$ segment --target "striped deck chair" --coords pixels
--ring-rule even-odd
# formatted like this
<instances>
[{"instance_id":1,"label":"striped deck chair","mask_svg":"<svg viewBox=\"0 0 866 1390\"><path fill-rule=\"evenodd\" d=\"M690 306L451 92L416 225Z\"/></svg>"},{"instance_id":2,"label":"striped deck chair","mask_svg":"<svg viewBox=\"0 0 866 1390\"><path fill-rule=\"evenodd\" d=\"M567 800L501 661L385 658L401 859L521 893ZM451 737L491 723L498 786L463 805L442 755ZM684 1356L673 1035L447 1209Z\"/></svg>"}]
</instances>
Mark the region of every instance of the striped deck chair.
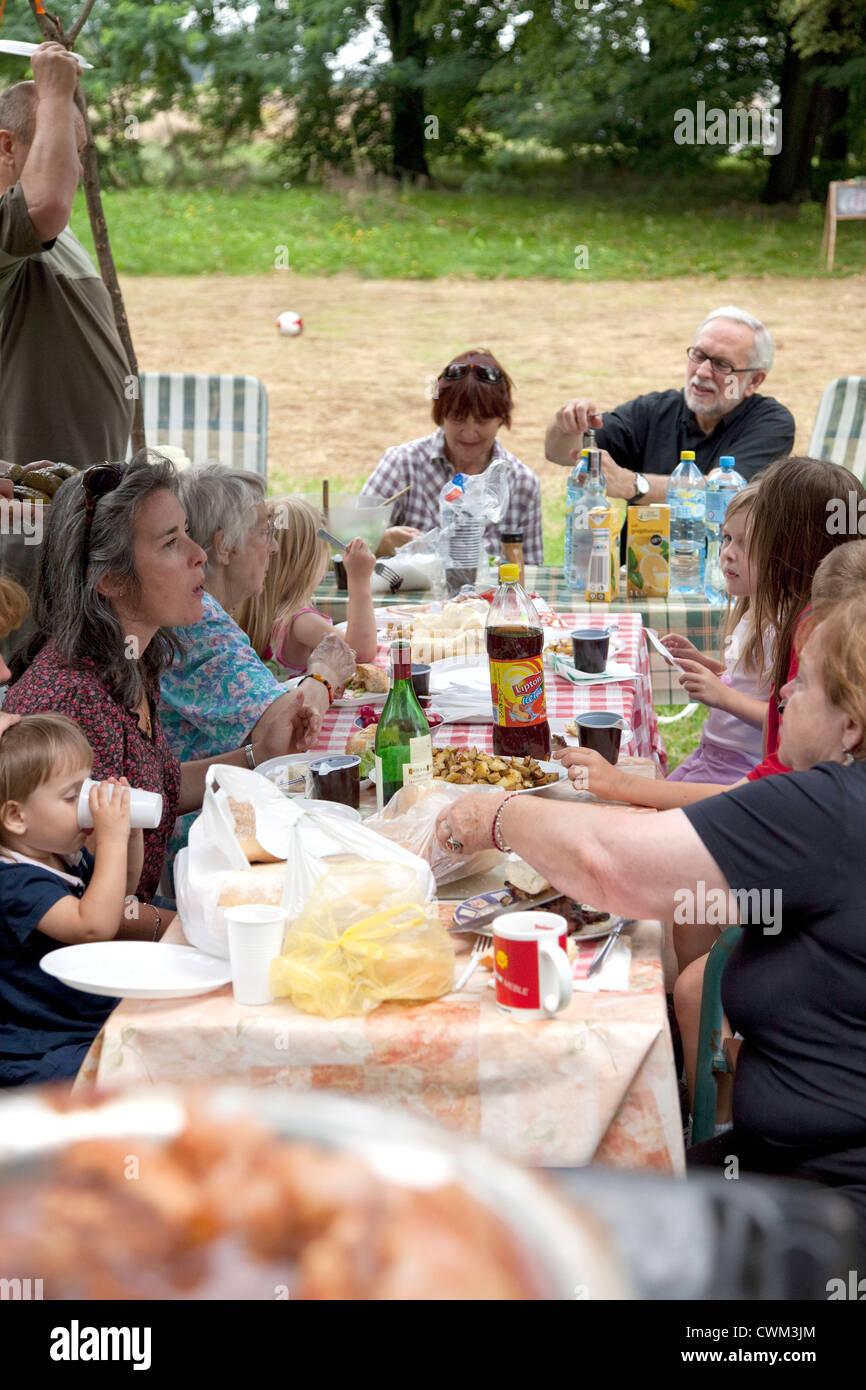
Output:
<instances>
[{"instance_id":1,"label":"striped deck chair","mask_svg":"<svg viewBox=\"0 0 866 1390\"><path fill-rule=\"evenodd\" d=\"M165 444L182 448L195 464L216 460L232 467L248 469L267 477L267 446L268 406L266 389L258 378L247 376L144 372L140 374L145 432L148 445L156 447Z\"/></svg>"},{"instance_id":2,"label":"striped deck chair","mask_svg":"<svg viewBox=\"0 0 866 1390\"><path fill-rule=\"evenodd\" d=\"M823 392L809 448L810 457L825 459L849 468L862 483L866 481L866 377L836 378Z\"/></svg>"}]
</instances>

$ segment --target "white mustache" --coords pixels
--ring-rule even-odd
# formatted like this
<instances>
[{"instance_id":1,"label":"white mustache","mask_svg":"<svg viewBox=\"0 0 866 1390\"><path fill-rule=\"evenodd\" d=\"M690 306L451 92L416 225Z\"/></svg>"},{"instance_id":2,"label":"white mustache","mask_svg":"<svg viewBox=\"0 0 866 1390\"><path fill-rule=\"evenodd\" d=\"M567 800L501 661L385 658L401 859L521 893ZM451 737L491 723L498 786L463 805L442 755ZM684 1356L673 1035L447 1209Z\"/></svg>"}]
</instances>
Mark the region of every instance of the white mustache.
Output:
<instances>
[{"instance_id":1,"label":"white mustache","mask_svg":"<svg viewBox=\"0 0 866 1390\"><path fill-rule=\"evenodd\" d=\"M718 388L713 381L708 381L701 379L694 375L689 381L689 389L694 389L697 387L705 389L711 389L714 394L718 395Z\"/></svg>"}]
</instances>

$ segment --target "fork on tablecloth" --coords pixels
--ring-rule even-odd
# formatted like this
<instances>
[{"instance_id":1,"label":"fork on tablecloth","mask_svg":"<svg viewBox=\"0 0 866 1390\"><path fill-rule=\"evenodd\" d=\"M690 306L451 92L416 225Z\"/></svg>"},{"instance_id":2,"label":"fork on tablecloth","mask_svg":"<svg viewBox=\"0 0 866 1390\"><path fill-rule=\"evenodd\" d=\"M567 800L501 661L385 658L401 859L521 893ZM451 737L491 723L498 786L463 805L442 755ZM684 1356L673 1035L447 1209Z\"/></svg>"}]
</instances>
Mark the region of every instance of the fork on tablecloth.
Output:
<instances>
[{"instance_id":1,"label":"fork on tablecloth","mask_svg":"<svg viewBox=\"0 0 866 1390\"><path fill-rule=\"evenodd\" d=\"M482 957L491 947L492 943L491 936L486 934L480 934L476 936L467 967L454 987L454 992L459 992L469 980L477 967Z\"/></svg>"}]
</instances>

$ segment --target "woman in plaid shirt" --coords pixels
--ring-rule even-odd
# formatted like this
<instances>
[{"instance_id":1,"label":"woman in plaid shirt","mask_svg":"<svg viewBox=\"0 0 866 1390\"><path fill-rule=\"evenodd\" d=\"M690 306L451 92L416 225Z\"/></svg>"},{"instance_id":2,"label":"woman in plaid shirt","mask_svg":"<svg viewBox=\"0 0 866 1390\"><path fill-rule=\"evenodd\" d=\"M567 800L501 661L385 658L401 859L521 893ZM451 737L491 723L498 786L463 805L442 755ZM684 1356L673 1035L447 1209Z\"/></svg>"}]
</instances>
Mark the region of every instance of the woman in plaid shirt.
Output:
<instances>
[{"instance_id":1,"label":"woman in plaid shirt","mask_svg":"<svg viewBox=\"0 0 866 1390\"><path fill-rule=\"evenodd\" d=\"M362 488L362 494L388 497L408 486L409 492L395 502L391 519L392 527L414 528L423 533L439 526L439 498L443 486L457 473L480 474L495 460L507 468L511 495L503 519L486 527L486 538L491 554L500 552L502 533L523 532L524 561L529 564L543 564L543 543L540 484L536 473L503 448L496 437L501 426L510 427L513 401L511 379L491 353L482 349L462 353L448 364L436 382L431 414L437 429L428 436L388 449Z\"/></svg>"}]
</instances>

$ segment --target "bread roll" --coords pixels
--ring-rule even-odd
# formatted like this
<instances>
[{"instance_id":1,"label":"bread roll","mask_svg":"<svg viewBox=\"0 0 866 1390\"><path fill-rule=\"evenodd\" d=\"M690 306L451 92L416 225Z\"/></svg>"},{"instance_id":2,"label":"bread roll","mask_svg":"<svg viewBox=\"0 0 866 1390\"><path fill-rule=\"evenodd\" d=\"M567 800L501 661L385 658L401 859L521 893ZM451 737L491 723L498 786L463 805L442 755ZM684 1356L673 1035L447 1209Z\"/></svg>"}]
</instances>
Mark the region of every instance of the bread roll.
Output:
<instances>
[{"instance_id":1,"label":"bread roll","mask_svg":"<svg viewBox=\"0 0 866 1390\"><path fill-rule=\"evenodd\" d=\"M244 853L251 864L285 863L261 847L255 836L256 823L255 810L252 804L229 797L227 802L234 821L234 833Z\"/></svg>"},{"instance_id":2,"label":"bread roll","mask_svg":"<svg viewBox=\"0 0 866 1390\"><path fill-rule=\"evenodd\" d=\"M361 756L374 746L377 729L377 725L373 724L359 730L353 730L349 735L346 742L345 753L351 755Z\"/></svg>"},{"instance_id":3,"label":"bread roll","mask_svg":"<svg viewBox=\"0 0 866 1390\"><path fill-rule=\"evenodd\" d=\"M285 863L281 861L255 865L244 871L234 871L226 874L218 902L219 907L224 908L254 904L279 905L281 899L285 874Z\"/></svg>"},{"instance_id":4,"label":"bread roll","mask_svg":"<svg viewBox=\"0 0 866 1390\"><path fill-rule=\"evenodd\" d=\"M389 676L383 669L372 664L361 663L356 665L356 677L363 680L366 691L373 693L388 693L390 686Z\"/></svg>"}]
</instances>

